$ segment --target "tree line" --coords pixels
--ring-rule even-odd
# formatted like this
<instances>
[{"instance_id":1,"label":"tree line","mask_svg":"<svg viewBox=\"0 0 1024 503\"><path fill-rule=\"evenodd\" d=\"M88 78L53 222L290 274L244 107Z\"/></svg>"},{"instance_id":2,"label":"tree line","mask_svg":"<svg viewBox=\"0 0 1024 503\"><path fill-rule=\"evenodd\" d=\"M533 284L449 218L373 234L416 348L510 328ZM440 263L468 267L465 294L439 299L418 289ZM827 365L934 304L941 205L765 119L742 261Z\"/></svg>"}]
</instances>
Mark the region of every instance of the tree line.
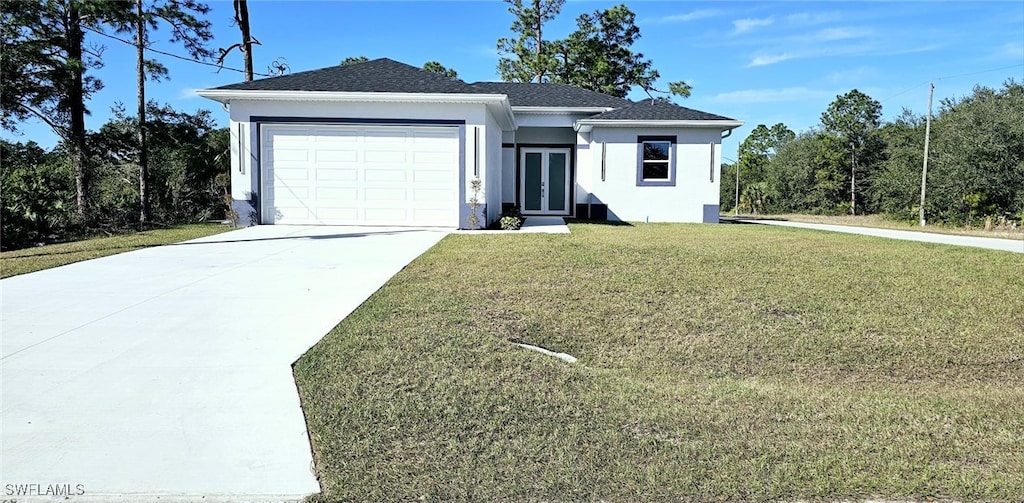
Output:
<instances>
[{"instance_id":1,"label":"tree line","mask_svg":"<svg viewBox=\"0 0 1024 503\"><path fill-rule=\"evenodd\" d=\"M42 241L66 239L100 231L116 232L132 228L224 217L223 197L228 183L228 133L216 128L210 112L181 113L145 99L146 82L169 78L167 69L154 54L172 56L224 69L224 58L236 48L243 54L246 80L253 79L251 47L259 43L250 33L246 0L234 0L234 23L242 34L242 41L216 54L208 45L213 36L208 5L192 0L45 0L0 2L0 103L2 128L18 133L25 120L36 119L47 125L59 139L58 146L46 152L33 142L2 142L0 173L2 184L2 249L11 249ZM137 92L135 114L130 116L121 103L113 111L114 117L97 131L88 131L85 124L89 100L104 84L93 72L103 66L104 46L95 40L123 43L135 47ZM169 32L169 41L185 52L185 57L154 49L150 36L160 29Z\"/></svg>"},{"instance_id":2,"label":"tree line","mask_svg":"<svg viewBox=\"0 0 1024 503\"><path fill-rule=\"evenodd\" d=\"M896 220L917 221L919 216L927 117L905 109L893 121L881 121L882 104L856 89L836 98L821 115L820 125L797 134L781 123L770 126L759 124L740 145L736 162L723 164L721 196L722 211L750 214L804 213L833 215L848 214L881 214ZM977 85L969 96L943 99L930 124L929 158L924 207L927 222L967 226L1024 223L1024 121L1020 120L1024 104L1024 85L1011 79L997 89ZM734 181L739 170L739 194L738 209Z\"/></svg>"}]
</instances>

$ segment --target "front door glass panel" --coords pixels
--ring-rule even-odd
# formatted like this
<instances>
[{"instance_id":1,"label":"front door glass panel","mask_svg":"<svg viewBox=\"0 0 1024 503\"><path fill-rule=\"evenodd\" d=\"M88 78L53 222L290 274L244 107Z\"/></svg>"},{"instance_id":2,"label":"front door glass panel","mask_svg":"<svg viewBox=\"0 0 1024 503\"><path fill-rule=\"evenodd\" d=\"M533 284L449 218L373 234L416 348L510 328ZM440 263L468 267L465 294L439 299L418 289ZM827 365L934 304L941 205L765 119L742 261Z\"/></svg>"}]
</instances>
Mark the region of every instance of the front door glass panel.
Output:
<instances>
[{"instance_id":1,"label":"front door glass panel","mask_svg":"<svg viewBox=\"0 0 1024 503\"><path fill-rule=\"evenodd\" d=\"M548 206L547 210L560 212L566 210L566 187L567 164L566 154L562 152L549 154L548 179Z\"/></svg>"},{"instance_id":2,"label":"front door glass panel","mask_svg":"<svg viewBox=\"0 0 1024 503\"><path fill-rule=\"evenodd\" d=\"M542 182L543 178L542 171L542 154L530 152L525 154L524 179L524 210L529 211L542 211L542 193L543 189Z\"/></svg>"}]
</instances>

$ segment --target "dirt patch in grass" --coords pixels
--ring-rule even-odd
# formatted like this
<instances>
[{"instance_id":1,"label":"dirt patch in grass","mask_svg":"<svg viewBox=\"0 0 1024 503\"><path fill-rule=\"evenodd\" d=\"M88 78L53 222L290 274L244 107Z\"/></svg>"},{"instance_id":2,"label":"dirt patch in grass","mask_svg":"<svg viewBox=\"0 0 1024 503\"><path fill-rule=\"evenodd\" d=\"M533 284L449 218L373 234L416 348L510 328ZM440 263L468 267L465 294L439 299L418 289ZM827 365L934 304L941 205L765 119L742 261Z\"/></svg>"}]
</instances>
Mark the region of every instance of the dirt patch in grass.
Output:
<instances>
[{"instance_id":1,"label":"dirt patch in grass","mask_svg":"<svg viewBox=\"0 0 1024 503\"><path fill-rule=\"evenodd\" d=\"M756 226L666 225L609 226L573 224L571 235L456 235L448 237L401 272L295 364L296 375L325 501L430 500L455 501L734 501L878 499L1013 501L1024 492L1024 304L1024 257L992 251ZM575 355L580 361L571 364L511 345L512 339Z\"/></svg>"}]
</instances>

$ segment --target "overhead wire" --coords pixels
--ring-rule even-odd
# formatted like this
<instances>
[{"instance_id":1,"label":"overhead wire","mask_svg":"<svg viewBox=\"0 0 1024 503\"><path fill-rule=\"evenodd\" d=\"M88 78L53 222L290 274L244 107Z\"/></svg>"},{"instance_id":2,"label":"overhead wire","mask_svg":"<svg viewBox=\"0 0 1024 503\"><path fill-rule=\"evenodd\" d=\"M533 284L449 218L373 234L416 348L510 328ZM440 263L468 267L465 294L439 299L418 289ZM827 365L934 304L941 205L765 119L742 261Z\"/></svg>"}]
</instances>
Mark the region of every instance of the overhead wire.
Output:
<instances>
[{"instance_id":1,"label":"overhead wire","mask_svg":"<svg viewBox=\"0 0 1024 503\"><path fill-rule=\"evenodd\" d=\"M203 65L221 70L227 70L244 74L246 70L242 70L235 68L225 67L212 62L180 55L154 48L146 45L145 50L191 62L196 62L196 64ZM136 47L135 42L111 35L89 27L83 27L87 30L95 34L111 39L116 40L124 44ZM253 72L253 75L257 75L261 77L273 77L272 75Z\"/></svg>"},{"instance_id":2,"label":"overhead wire","mask_svg":"<svg viewBox=\"0 0 1024 503\"><path fill-rule=\"evenodd\" d=\"M943 80L981 74L1018 67L1024 67L1024 63L1011 65L966 73L933 78L899 92L884 99L880 100L880 103L884 103L892 99L929 84L935 82Z\"/></svg>"}]
</instances>

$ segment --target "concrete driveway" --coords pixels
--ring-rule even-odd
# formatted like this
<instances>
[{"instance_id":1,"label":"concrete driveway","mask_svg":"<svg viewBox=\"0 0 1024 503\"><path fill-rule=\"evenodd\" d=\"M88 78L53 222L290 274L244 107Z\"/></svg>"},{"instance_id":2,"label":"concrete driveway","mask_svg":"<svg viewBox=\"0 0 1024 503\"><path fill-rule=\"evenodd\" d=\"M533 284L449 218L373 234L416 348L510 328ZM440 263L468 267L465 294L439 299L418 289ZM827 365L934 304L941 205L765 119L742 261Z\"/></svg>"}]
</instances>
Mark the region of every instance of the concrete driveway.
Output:
<instances>
[{"instance_id":1,"label":"concrete driveway","mask_svg":"<svg viewBox=\"0 0 1024 503\"><path fill-rule=\"evenodd\" d=\"M25 500L26 493L63 492L86 499L177 500L206 496L206 501L272 501L297 499L320 490L311 466L311 452L290 365L388 279L446 235L444 231L390 228L259 226L187 242L112 256L2 280L2 459L0 489L6 498Z\"/></svg>"}]
</instances>

